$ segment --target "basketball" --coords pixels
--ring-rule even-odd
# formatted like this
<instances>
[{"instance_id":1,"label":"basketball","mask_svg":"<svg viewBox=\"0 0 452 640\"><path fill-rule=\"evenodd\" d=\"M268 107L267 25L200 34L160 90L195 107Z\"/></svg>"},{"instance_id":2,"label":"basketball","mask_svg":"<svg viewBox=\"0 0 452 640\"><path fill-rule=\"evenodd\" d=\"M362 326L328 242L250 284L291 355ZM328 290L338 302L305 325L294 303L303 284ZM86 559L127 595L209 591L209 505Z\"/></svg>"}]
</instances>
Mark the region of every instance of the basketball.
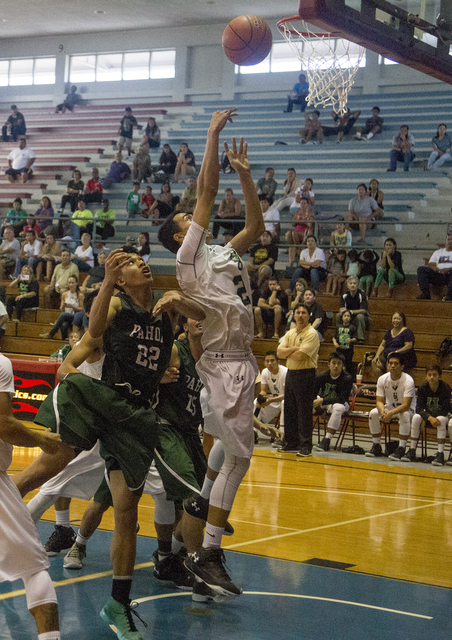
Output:
<instances>
[{"instance_id":1,"label":"basketball","mask_svg":"<svg viewBox=\"0 0 452 640\"><path fill-rule=\"evenodd\" d=\"M222 45L225 53L229 60L235 64L247 66L258 64L268 56L272 46L272 36L270 28L263 19L252 15L243 15L233 19L224 30L222 38Z\"/></svg>"}]
</instances>

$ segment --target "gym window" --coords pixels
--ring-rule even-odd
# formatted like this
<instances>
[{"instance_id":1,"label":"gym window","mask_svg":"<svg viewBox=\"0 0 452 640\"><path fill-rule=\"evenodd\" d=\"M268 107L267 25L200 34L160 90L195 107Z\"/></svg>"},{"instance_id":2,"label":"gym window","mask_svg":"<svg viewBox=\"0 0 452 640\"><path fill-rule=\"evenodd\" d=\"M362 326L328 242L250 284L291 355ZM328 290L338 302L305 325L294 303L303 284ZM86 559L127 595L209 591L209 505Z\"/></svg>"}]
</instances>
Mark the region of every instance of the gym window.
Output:
<instances>
[{"instance_id":1,"label":"gym window","mask_svg":"<svg viewBox=\"0 0 452 640\"><path fill-rule=\"evenodd\" d=\"M29 59L22 59L0 60L0 86L17 86L47 84L55 84L55 72L56 58L31 58Z\"/></svg>"},{"instance_id":2,"label":"gym window","mask_svg":"<svg viewBox=\"0 0 452 640\"><path fill-rule=\"evenodd\" d=\"M176 51L172 49L164 50L86 55L71 56L69 79L70 83L85 82L97 82L139 80L169 78L175 78L175 65Z\"/></svg>"}]
</instances>

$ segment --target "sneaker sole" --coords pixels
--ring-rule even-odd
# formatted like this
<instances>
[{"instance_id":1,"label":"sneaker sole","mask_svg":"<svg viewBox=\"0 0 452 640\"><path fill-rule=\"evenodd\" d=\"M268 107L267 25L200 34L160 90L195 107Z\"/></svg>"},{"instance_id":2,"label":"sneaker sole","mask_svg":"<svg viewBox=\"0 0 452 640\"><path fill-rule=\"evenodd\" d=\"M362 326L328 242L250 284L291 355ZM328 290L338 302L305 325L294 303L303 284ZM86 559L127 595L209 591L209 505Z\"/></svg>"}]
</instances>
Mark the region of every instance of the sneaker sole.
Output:
<instances>
[{"instance_id":1,"label":"sneaker sole","mask_svg":"<svg viewBox=\"0 0 452 640\"><path fill-rule=\"evenodd\" d=\"M83 568L83 564L82 563L78 564L72 563L67 564L63 563L63 567L64 569L79 570Z\"/></svg>"},{"instance_id":2,"label":"sneaker sole","mask_svg":"<svg viewBox=\"0 0 452 640\"><path fill-rule=\"evenodd\" d=\"M219 585L213 584L207 581L203 578L197 575L196 571L195 571L186 565L186 568L194 575L196 582L204 582L211 590L215 592L216 596L220 596L224 600L228 600L236 598L243 594L241 589L239 593L235 593L224 588ZM199 595L198 593L193 595ZM204 597L209 597L207 596L201 596Z\"/></svg>"},{"instance_id":3,"label":"sneaker sole","mask_svg":"<svg viewBox=\"0 0 452 640\"><path fill-rule=\"evenodd\" d=\"M313 446L313 451L322 452L328 452L329 450L329 449L327 450L319 446Z\"/></svg>"},{"instance_id":4,"label":"sneaker sole","mask_svg":"<svg viewBox=\"0 0 452 640\"><path fill-rule=\"evenodd\" d=\"M441 463L435 462L432 462L432 466L436 466L440 467L445 466Z\"/></svg>"},{"instance_id":5,"label":"sneaker sole","mask_svg":"<svg viewBox=\"0 0 452 640\"><path fill-rule=\"evenodd\" d=\"M306 457L310 457L312 456L312 452L306 453L302 453L298 452L296 455L297 457L301 457L305 458Z\"/></svg>"},{"instance_id":6,"label":"sneaker sole","mask_svg":"<svg viewBox=\"0 0 452 640\"><path fill-rule=\"evenodd\" d=\"M99 615L105 623L109 625L109 626L113 626L116 630L116 634L118 639L121 640L127 640L120 630L116 628L115 622L109 618L108 614L102 609ZM144 640L144 636L142 634L141 636L142 640Z\"/></svg>"},{"instance_id":7,"label":"sneaker sole","mask_svg":"<svg viewBox=\"0 0 452 640\"><path fill-rule=\"evenodd\" d=\"M400 462L402 459L396 456L394 456L390 455L389 457L388 455L388 459L395 461L396 461Z\"/></svg>"}]
</instances>

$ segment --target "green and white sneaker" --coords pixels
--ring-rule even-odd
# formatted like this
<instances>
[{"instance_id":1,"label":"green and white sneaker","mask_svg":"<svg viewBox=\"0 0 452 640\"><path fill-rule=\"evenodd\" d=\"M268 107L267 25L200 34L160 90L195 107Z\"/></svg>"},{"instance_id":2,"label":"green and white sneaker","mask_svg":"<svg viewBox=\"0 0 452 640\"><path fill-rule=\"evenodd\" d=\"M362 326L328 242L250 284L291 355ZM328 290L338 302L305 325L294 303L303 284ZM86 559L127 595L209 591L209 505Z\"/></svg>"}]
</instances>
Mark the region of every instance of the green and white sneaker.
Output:
<instances>
[{"instance_id":1,"label":"green and white sneaker","mask_svg":"<svg viewBox=\"0 0 452 640\"><path fill-rule=\"evenodd\" d=\"M117 637L120 640L144 640L144 636L137 630L132 617L132 613L138 617L142 621L145 626L148 626L144 622L133 609L130 602L129 605L123 605L111 597L103 608L100 613L101 618L109 625L115 625Z\"/></svg>"},{"instance_id":2,"label":"green and white sneaker","mask_svg":"<svg viewBox=\"0 0 452 640\"><path fill-rule=\"evenodd\" d=\"M83 565L83 560L86 556L86 546L75 542L69 551L66 555L63 562L63 567L67 569L81 569Z\"/></svg>"}]
</instances>

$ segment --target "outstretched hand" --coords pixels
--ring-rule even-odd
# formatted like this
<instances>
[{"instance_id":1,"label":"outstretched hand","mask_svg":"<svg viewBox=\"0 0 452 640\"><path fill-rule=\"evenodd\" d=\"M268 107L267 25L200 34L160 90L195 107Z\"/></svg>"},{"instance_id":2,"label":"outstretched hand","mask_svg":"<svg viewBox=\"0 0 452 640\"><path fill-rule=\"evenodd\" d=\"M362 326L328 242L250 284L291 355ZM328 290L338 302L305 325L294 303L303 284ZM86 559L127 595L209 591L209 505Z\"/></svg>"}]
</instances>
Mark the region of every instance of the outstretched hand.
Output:
<instances>
[{"instance_id":1,"label":"outstretched hand","mask_svg":"<svg viewBox=\"0 0 452 640\"><path fill-rule=\"evenodd\" d=\"M240 137L240 143L238 151L237 149L236 140L234 136L232 139L232 151L228 146L226 142L224 143L224 147L231 165L234 170L238 173L243 173L250 172L250 165L249 161L247 157L247 143Z\"/></svg>"},{"instance_id":2,"label":"outstretched hand","mask_svg":"<svg viewBox=\"0 0 452 640\"><path fill-rule=\"evenodd\" d=\"M231 119L237 115L237 108L227 109L228 110L217 111L212 114L210 129L220 133L228 122L232 123L234 121Z\"/></svg>"}]
</instances>

